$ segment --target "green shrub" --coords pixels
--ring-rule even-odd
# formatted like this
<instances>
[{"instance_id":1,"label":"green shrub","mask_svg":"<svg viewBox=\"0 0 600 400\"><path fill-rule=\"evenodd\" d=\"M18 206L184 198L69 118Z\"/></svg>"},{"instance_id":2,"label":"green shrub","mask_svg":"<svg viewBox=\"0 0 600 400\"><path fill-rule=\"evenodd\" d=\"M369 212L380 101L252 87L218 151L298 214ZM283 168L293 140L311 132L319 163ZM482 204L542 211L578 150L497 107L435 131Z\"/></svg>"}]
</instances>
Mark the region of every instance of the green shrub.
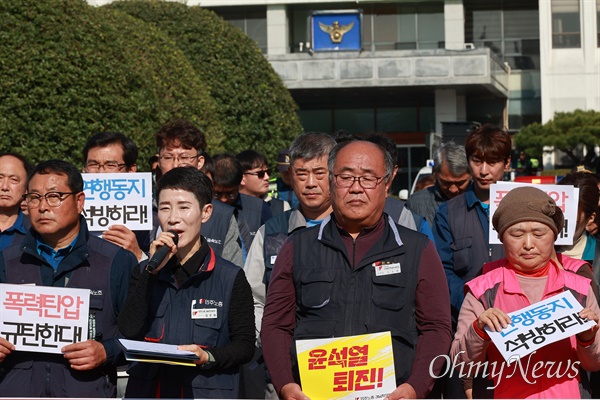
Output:
<instances>
[{"instance_id":1,"label":"green shrub","mask_svg":"<svg viewBox=\"0 0 600 400\"><path fill-rule=\"evenodd\" d=\"M35 162L50 158L59 158L81 165L81 154L85 141L95 132L104 130L119 131L131 137L140 147L139 165L146 170L146 159L156 151L153 136L162 124L177 117L189 119L206 131L211 148L220 148L223 130L216 115L216 105L187 59L168 36L149 24L107 8L95 8L80 0L0 0L0 150L21 152Z\"/></svg>"},{"instance_id":2,"label":"green shrub","mask_svg":"<svg viewBox=\"0 0 600 400\"><path fill-rule=\"evenodd\" d=\"M263 152L273 163L279 149L286 147L303 129L295 111L297 106L278 76L253 42L242 32L228 23L211 11L195 6L190 7L177 2L155 1L118 1L104 7L119 10L153 24L173 38L181 50L185 53L203 81L208 85L211 94L218 106L218 117L223 126L225 138L223 145L226 150L234 153L250 148Z\"/></svg>"}]
</instances>

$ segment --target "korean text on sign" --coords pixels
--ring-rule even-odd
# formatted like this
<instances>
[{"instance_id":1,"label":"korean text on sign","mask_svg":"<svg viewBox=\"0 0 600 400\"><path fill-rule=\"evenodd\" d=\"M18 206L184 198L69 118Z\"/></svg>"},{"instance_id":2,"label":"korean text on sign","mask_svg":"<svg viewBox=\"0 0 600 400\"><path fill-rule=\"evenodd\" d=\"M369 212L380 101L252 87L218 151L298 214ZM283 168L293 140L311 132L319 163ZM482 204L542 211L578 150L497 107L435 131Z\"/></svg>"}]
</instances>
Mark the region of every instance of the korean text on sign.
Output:
<instances>
[{"instance_id":1,"label":"korean text on sign","mask_svg":"<svg viewBox=\"0 0 600 400\"><path fill-rule=\"evenodd\" d=\"M152 230L152 186L150 173L111 173L109 174L82 174L84 181L85 202L83 214L91 231L102 231L115 224L125 225L132 230Z\"/></svg>"},{"instance_id":2,"label":"korean text on sign","mask_svg":"<svg viewBox=\"0 0 600 400\"><path fill-rule=\"evenodd\" d=\"M594 321L590 321L580 318L578 314L583 308L570 291L567 291L554 296L517 311L508 314L512 323L500 332L488 332L492 340L507 362L516 357L523 357L544 346L574 335L589 329L594 325Z\"/></svg>"},{"instance_id":3,"label":"korean text on sign","mask_svg":"<svg viewBox=\"0 0 600 400\"><path fill-rule=\"evenodd\" d=\"M353 398L388 394L396 388L390 332L372 334L338 338L299 340L296 344L303 392L313 399L325 398L332 399Z\"/></svg>"},{"instance_id":4,"label":"korean text on sign","mask_svg":"<svg viewBox=\"0 0 600 400\"><path fill-rule=\"evenodd\" d=\"M565 219L563 230L559 234L555 243L558 245L572 245L576 227L579 190L570 185L562 185L540 184L534 186L549 195L563 212ZM498 237L498 233L493 229L492 219L493 215L504 196L511 190L517 187L532 186L528 184L509 182L499 182L490 186L489 233L489 244L499 244L501 243Z\"/></svg>"},{"instance_id":5,"label":"korean text on sign","mask_svg":"<svg viewBox=\"0 0 600 400\"><path fill-rule=\"evenodd\" d=\"M86 289L61 288L40 286L0 284L0 335L16 346L16 350L49 353L60 353L60 349L68 344L87 340L88 332L89 302L90 291Z\"/></svg>"}]
</instances>

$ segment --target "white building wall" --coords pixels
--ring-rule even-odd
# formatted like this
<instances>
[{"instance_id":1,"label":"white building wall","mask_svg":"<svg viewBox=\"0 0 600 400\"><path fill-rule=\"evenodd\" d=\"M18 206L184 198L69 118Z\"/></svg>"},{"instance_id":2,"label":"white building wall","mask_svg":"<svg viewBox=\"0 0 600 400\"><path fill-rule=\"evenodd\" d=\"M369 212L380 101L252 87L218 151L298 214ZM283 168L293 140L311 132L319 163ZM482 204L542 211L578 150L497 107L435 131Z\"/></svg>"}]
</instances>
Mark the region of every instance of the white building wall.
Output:
<instances>
[{"instance_id":1,"label":"white building wall","mask_svg":"<svg viewBox=\"0 0 600 400\"><path fill-rule=\"evenodd\" d=\"M464 6L462 0L445 0L444 9L444 22L445 48L451 50L460 50L464 49L465 37L465 27Z\"/></svg>"},{"instance_id":2,"label":"white building wall","mask_svg":"<svg viewBox=\"0 0 600 400\"><path fill-rule=\"evenodd\" d=\"M287 14L287 10L285 5L271 5L267 7L266 17L267 29L267 54L271 55L282 54L287 54L289 51L288 41L289 33L289 22Z\"/></svg>"},{"instance_id":3,"label":"white building wall","mask_svg":"<svg viewBox=\"0 0 600 400\"><path fill-rule=\"evenodd\" d=\"M542 124L551 120L556 112L568 112L576 109L589 110L600 110L600 50L597 46L596 17L596 0L580 0L582 47L571 49L552 49L552 25L551 0L539 0L541 75L542 101Z\"/></svg>"}]
</instances>

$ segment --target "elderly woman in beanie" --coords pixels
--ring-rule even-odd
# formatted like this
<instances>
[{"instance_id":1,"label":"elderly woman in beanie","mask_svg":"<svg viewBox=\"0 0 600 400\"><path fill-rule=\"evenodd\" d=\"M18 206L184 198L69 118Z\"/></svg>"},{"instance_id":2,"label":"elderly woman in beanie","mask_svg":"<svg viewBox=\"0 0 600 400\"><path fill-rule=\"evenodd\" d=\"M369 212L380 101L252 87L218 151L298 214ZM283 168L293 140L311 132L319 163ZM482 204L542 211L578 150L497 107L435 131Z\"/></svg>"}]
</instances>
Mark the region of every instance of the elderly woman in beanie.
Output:
<instances>
[{"instance_id":1,"label":"elderly woman in beanie","mask_svg":"<svg viewBox=\"0 0 600 400\"><path fill-rule=\"evenodd\" d=\"M600 337L597 324L591 329L566 339L547 345L519 361L521 367L512 364L508 366L486 332L486 327L494 331L500 331L512 322L507 314L568 290L574 293L584 308L578 315L597 322L600 310L588 279L572 272L577 266L561 269L553 260L555 239L564 226L564 218L561 210L550 197L541 190L531 187L520 187L512 190L504 197L494 215L492 222L503 244L506 257L499 262L499 266L465 284L466 297L460 312L457 330L451 350L451 358L455 363L488 362L487 374L492 374L495 398L580 398L578 368L564 370L575 362L588 371L600 370ZM582 263L584 261L564 258L563 263Z\"/></svg>"}]
</instances>

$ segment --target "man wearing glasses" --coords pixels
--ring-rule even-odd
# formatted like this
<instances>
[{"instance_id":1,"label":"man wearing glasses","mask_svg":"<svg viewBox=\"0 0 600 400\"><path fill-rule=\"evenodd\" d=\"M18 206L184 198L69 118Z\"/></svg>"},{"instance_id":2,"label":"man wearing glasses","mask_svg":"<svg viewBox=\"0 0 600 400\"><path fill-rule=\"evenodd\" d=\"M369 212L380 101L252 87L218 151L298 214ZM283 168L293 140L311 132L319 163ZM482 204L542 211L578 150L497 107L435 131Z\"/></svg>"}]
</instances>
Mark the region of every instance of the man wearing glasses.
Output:
<instances>
[{"instance_id":1,"label":"man wearing glasses","mask_svg":"<svg viewBox=\"0 0 600 400\"><path fill-rule=\"evenodd\" d=\"M449 311L449 295L442 266L433 243L424 235L396 224L383 211L393 172L394 164L388 152L377 144L363 140L353 140L338 144L329 155L328 164L333 213L319 225L296 232L287 239L277 257L269 285L261 332L262 343L269 343L263 349L266 364L276 390L282 399L306 399L293 368L294 361L290 355L292 340L337 337L391 331L397 387L386 399L425 398L432 387L444 361L433 360L438 356L447 354L451 343L451 325Z\"/></svg>"},{"instance_id":2,"label":"man wearing glasses","mask_svg":"<svg viewBox=\"0 0 600 400\"><path fill-rule=\"evenodd\" d=\"M163 126L156 135L156 141L159 159L159 169L162 175L176 167L190 167L202 169L204 162L203 154L207 145L204 134L192 124L184 120L176 120L171 123ZM219 201L212 200L213 210L211 217L203 226L202 234L216 254L229 261L241 267L243 266L243 255L240 234L234 214L234 208Z\"/></svg>"},{"instance_id":3,"label":"man wearing glasses","mask_svg":"<svg viewBox=\"0 0 600 400\"><path fill-rule=\"evenodd\" d=\"M138 147L131 139L120 133L112 132L99 132L90 137L84 146L83 153L84 166L81 172L92 173L130 173L137 172ZM147 258L146 254L149 250L150 243L153 239L151 230L145 231L132 231L124 225L115 224L110 226L107 231L94 233L102 234L102 238L120 246L130 251L141 261ZM154 219L158 218L154 214Z\"/></svg>"},{"instance_id":4,"label":"man wearing glasses","mask_svg":"<svg viewBox=\"0 0 600 400\"><path fill-rule=\"evenodd\" d=\"M25 237L22 243L9 246L0 253L0 283L6 283L90 289L90 326L95 325L93 337L89 340L68 345L62 348L62 354L48 354L14 351L14 346L5 339L0 337L0 367L4 372L0 376L0 392L3 397L114 397L116 393L116 365L122 357L116 338L118 331L116 318L126 299L130 275L137 262L133 254L120 247L89 234L86 222L81 214L84 205L83 180L79 171L72 165L64 161L53 160L43 162L34 168L27 184L28 193L24 197L32 228Z\"/></svg>"}]
</instances>

